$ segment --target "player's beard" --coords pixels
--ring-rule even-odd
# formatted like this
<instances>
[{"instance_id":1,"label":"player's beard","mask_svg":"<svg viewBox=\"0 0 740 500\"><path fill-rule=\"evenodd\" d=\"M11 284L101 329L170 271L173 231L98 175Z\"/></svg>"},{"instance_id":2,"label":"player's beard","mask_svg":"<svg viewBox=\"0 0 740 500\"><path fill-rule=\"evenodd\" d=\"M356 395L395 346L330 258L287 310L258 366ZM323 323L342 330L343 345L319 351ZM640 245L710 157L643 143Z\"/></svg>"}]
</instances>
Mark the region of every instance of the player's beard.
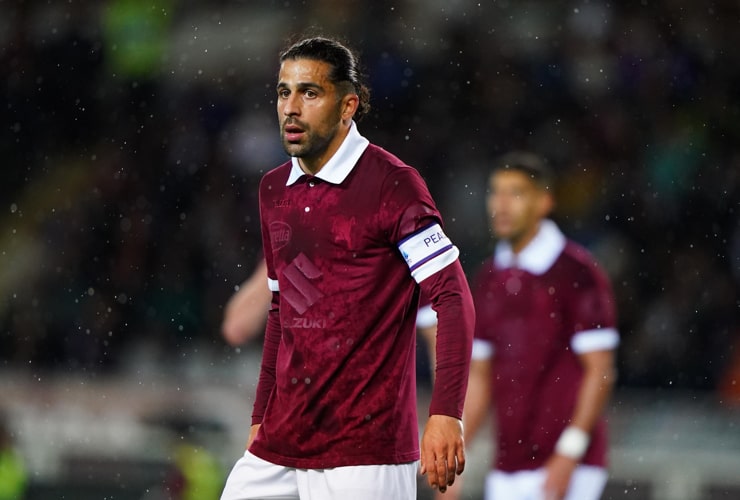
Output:
<instances>
[{"instance_id":1,"label":"player's beard","mask_svg":"<svg viewBox=\"0 0 740 500\"><path fill-rule=\"evenodd\" d=\"M508 240L516 237L518 230L514 220L511 218L497 214L491 217L491 229L496 238Z\"/></svg>"},{"instance_id":2,"label":"player's beard","mask_svg":"<svg viewBox=\"0 0 740 500\"><path fill-rule=\"evenodd\" d=\"M285 139L285 123L281 129L281 140L284 149L289 156L309 159L321 156L328 148L332 140L338 132L339 125L332 127L324 133L318 132L306 124L293 121L302 128L303 132L302 140L298 143L294 142L290 142Z\"/></svg>"}]
</instances>

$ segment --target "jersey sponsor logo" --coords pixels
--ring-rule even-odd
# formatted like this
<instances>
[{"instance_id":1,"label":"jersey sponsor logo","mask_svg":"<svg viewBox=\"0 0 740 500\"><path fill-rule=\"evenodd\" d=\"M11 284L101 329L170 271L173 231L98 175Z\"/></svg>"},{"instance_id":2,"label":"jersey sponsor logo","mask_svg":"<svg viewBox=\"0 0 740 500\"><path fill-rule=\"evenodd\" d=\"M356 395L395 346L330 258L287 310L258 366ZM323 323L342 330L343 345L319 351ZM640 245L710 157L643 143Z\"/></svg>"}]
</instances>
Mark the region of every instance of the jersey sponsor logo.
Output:
<instances>
[{"instance_id":1,"label":"jersey sponsor logo","mask_svg":"<svg viewBox=\"0 0 740 500\"><path fill-rule=\"evenodd\" d=\"M270 224L269 228L270 238L273 250L278 250L286 246L290 240L292 233L291 227L287 224L281 221L275 221Z\"/></svg>"},{"instance_id":2,"label":"jersey sponsor logo","mask_svg":"<svg viewBox=\"0 0 740 500\"><path fill-rule=\"evenodd\" d=\"M280 199L278 200L274 200L273 203L273 207L276 208L286 208L291 206L291 200L289 199Z\"/></svg>"},{"instance_id":3,"label":"jersey sponsor logo","mask_svg":"<svg viewBox=\"0 0 740 500\"><path fill-rule=\"evenodd\" d=\"M292 329L322 329L326 328L326 319L322 318L294 317L291 322L286 322L286 326Z\"/></svg>"},{"instance_id":4,"label":"jersey sponsor logo","mask_svg":"<svg viewBox=\"0 0 740 500\"><path fill-rule=\"evenodd\" d=\"M281 283L284 281L291 286L281 286L281 295L300 315L306 312L308 308L325 295L312 283L322 277L323 273L301 252L293 261L284 268Z\"/></svg>"}]
</instances>

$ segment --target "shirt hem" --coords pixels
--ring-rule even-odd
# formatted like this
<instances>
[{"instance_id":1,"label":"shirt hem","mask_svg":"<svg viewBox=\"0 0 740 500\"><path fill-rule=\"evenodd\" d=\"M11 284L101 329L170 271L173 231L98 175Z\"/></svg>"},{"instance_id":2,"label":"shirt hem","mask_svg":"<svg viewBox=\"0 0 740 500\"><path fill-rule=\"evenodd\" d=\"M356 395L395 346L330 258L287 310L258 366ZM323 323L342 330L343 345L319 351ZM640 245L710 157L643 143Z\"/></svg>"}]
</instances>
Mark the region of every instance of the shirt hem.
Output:
<instances>
[{"instance_id":1,"label":"shirt hem","mask_svg":"<svg viewBox=\"0 0 740 500\"><path fill-rule=\"evenodd\" d=\"M286 467L301 469L327 469L348 466L379 465L393 465L410 463L420 460L420 452L407 453L387 456L374 455L370 456L344 456L341 460L321 458L308 458L286 457L269 451L253 445L249 450L252 454L258 457L274 464Z\"/></svg>"}]
</instances>

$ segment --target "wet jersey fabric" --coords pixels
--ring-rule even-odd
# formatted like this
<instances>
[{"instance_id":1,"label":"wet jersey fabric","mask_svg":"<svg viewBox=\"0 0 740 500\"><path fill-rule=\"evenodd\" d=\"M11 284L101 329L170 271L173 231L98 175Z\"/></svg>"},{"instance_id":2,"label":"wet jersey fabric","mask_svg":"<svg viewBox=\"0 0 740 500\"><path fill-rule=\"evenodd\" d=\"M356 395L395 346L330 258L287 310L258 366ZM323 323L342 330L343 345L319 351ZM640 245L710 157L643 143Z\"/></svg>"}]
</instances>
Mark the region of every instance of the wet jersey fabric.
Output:
<instances>
[{"instance_id":1,"label":"wet jersey fabric","mask_svg":"<svg viewBox=\"0 0 740 500\"><path fill-rule=\"evenodd\" d=\"M515 256L506 242L498 244L495 256L484 263L473 282L473 293L477 316L474 359L482 342L490 346L492 358L492 399L495 409L496 427L495 468L507 472L540 468L552 453L558 438L572 416L583 373L578 357L578 351L614 348L618 342L614 300L608 280L595 261L584 248L566 239L552 221L544 220L537 236L519 256ZM590 446L581 463L606 466L606 426L602 419L593 431Z\"/></svg>"},{"instance_id":2,"label":"wet jersey fabric","mask_svg":"<svg viewBox=\"0 0 740 500\"><path fill-rule=\"evenodd\" d=\"M262 368L252 420L262 425L249 451L275 464L301 468L328 468L338 466L407 463L419 459L415 379L415 323L421 286L412 277L412 266L421 266L425 286L438 281L440 276L464 276L457 260L458 252L441 230L441 217L419 172L360 136L353 125L349 138L316 177L302 173L295 159L265 174L260 186L260 212L269 284L274 293L266 332ZM465 387L436 404L451 413L459 413ZM398 249L405 244L415 261ZM467 366L463 354L461 369Z\"/></svg>"}]
</instances>

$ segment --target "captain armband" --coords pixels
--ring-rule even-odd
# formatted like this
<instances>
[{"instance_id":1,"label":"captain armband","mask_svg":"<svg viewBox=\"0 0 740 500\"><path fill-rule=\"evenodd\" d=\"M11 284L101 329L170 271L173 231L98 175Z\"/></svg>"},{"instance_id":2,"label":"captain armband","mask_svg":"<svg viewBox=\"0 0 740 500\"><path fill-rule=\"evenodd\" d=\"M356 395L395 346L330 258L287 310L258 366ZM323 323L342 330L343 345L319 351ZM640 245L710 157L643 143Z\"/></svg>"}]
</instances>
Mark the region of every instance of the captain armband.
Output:
<instances>
[{"instance_id":1,"label":"captain armband","mask_svg":"<svg viewBox=\"0 0 740 500\"><path fill-rule=\"evenodd\" d=\"M459 254L459 250L447 237L438 223L434 223L403 239L398 245L400 251L410 269L412 276L418 284L428 277L452 263L456 260Z\"/></svg>"}]
</instances>

